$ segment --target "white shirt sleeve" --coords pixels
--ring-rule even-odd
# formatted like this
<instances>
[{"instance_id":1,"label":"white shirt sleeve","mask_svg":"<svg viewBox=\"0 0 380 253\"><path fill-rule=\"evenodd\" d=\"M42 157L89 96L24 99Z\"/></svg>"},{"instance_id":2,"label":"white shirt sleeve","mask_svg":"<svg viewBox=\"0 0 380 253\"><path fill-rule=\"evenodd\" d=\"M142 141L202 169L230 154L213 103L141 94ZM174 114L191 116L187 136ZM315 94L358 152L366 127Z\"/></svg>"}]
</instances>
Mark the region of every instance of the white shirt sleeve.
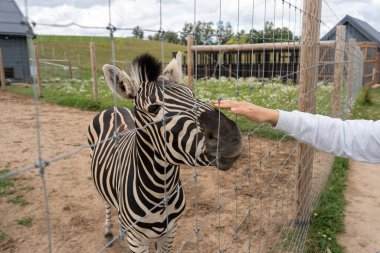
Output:
<instances>
[{"instance_id":1,"label":"white shirt sleeve","mask_svg":"<svg viewBox=\"0 0 380 253\"><path fill-rule=\"evenodd\" d=\"M380 120L375 121L369 120L343 120L320 115L315 115L298 111L287 112L279 110L279 119L277 125L273 128L285 132L300 141L311 145L321 150L340 156L347 157L360 162L373 163L380 163Z\"/></svg>"}]
</instances>

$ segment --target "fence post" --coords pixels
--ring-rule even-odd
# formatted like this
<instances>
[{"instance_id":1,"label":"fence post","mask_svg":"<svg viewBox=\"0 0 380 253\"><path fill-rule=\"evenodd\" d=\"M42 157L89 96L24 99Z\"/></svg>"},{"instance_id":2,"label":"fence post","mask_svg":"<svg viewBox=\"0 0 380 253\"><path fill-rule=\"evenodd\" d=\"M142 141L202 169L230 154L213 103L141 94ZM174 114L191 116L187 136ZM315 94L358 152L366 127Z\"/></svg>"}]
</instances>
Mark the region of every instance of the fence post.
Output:
<instances>
[{"instance_id":1,"label":"fence post","mask_svg":"<svg viewBox=\"0 0 380 253\"><path fill-rule=\"evenodd\" d=\"M2 54L2 50L0 47L0 80L2 89L5 89L6 84L5 75L3 60Z\"/></svg>"},{"instance_id":2,"label":"fence post","mask_svg":"<svg viewBox=\"0 0 380 253\"><path fill-rule=\"evenodd\" d=\"M356 53L355 51L357 47L356 44L356 39L351 39L349 40L348 59L348 70L347 70L349 77L349 82L347 82L347 93L348 99L350 103L349 106L352 107L353 99L353 90L355 85L357 85L355 79L356 81L356 76L359 75L358 68L354 66L357 60L356 57Z\"/></svg>"},{"instance_id":3,"label":"fence post","mask_svg":"<svg viewBox=\"0 0 380 253\"><path fill-rule=\"evenodd\" d=\"M38 97L42 97L42 85L40 73L39 55L38 51L38 47L36 46L34 46L34 52L36 72L37 85L37 89Z\"/></svg>"},{"instance_id":4,"label":"fence post","mask_svg":"<svg viewBox=\"0 0 380 253\"><path fill-rule=\"evenodd\" d=\"M91 64L92 75L93 91L93 99L96 103L98 100L98 93L97 80L97 76L96 59L96 53L95 42L90 42L90 46Z\"/></svg>"},{"instance_id":5,"label":"fence post","mask_svg":"<svg viewBox=\"0 0 380 253\"><path fill-rule=\"evenodd\" d=\"M363 73L362 80L363 78L362 85L365 86L367 85L366 81L367 67L366 69L367 64L368 50L368 44L366 43L362 43L360 44L364 46L361 46L361 47L363 51L364 58L363 67Z\"/></svg>"},{"instance_id":6,"label":"fence post","mask_svg":"<svg viewBox=\"0 0 380 253\"><path fill-rule=\"evenodd\" d=\"M188 35L187 38L187 58L188 74L187 72L188 80L188 85L191 90L194 91L194 56L193 52L191 48L193 45L193 35Z\"/></svg>"},{"instance_id":7,"label":"fence post","mask_svg":"<svg viewBox=\"0 0 380 253\"><path fill-rule=\"evenodd\" d=\"M72 69L71 61L69 58L68 63L68 69L69 73L68 71L69 77L69 79L72 79L73 78Z\"/></svg>"},{"instance_id":8,"label":"fence post","mask_svg":"<svg viewBox=\"0 0 380 253\"><path fill-rule=\"evenodd\" d=\"M335 54L334 77L334 89L333 98L332 117L339 117L341 112L340 108L341 102L341 87L343 80L344 56L345 42L345 38L346 28L344 25L340 25L336 27L336 39Z\"/></svg>"},{"instance_id":9,"label":"fence post","mask_svg":"<svg viewBox=\"0 0 380 253\"><path fill-rule=\"evenodd\" d=\"M375 68L373 68L372 77L372 84L375 84L377 80L376 78L377 74L377 69Z\"/></svg>"},{"instance_id":10,"label":"fence post","mask_svg":"<svg viewBox=\"0 0 380 253\"><path fill-rule=\"evenodd\" d=\"M319 42L320 32L320 23L322 4L322 0L318 0L314 1L304 0L303 3L302 34L300 62L300 75L299 80L300 84L299 91L299 110L306 112L315 113L316 101L316 91L318 79ZM299 155L297 163L298 168L297 183L297 219L300 224L308 223L309 219L310 205L313 205L309 201L311 197L313 164L314 156L314 149L308 145L300 143Z\"/></svg>"}]
</instances>

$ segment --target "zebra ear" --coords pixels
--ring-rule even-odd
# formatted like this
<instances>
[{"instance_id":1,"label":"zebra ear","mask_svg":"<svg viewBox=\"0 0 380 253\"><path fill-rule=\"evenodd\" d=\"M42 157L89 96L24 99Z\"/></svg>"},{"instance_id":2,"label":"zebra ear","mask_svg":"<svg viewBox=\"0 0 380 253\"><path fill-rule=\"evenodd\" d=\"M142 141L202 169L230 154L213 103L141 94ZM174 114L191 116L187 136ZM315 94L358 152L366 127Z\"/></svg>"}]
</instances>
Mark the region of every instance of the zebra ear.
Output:
<instances>
[{"instance_id":1,"label":"zebra ear","mask_svg":"<svg viewBox=\"0 0 380 253\"><path fill-rule=\"evenodd\" d=\"M176 59L178 63L181 68L181 74L182 72L182 55L180 51L178 51L176 55Z\"/></svg>"},{"instance_id":2,"label":"zebra ear","mask_svg":"<svg viewBox=\"0 0 380 253\"><path fill-rule=\"evenodd\" d=\"M130 77L128 74L116 66L108 64L105 64L102 69L103 71L105 80L110 89L120 98L131 99L135 97L136 97L137 92L138 88L137 86L136 88Z\"/></svg>"},{"instance_id":3,"label":"zebra ear","mask_svg":"<svg viewBox=\"0 0 380 253\"><path fill-rule=\"evenodd\" d=\"M172 59L168 65L166 67L163 72L163 76L164 76L171 82L176 83L180 83L182 80L183 73L182 72L182 56L181 52L179 52L176 54L176 58Z\"/></svg>"}]
</instances>

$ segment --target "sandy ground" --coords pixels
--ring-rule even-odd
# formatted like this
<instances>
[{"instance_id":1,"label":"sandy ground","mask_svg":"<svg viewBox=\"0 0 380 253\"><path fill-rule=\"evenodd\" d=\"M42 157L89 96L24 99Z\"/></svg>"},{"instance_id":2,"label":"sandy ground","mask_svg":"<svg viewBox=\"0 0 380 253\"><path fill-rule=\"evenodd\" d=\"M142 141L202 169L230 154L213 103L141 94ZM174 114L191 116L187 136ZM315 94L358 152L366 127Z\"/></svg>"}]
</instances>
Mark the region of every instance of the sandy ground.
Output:
<instances>
[{"instance_id":1,"label":"sandy ground","mask_svg":"<svg viewBox=\"0 0 380 253\"><path fill-rule=\"evenodd\" d=\"M265 252L269 249L279 249L283 240L287 238L289 223L294 214L295 166L297 146L294 142L271 141L255 137L249 139L245 137L245 145L244 152L234 168L227 172L219 172L213 167L203 168L181 167L181 176L187 200L186 210L178 225L174 248L174 252L197 252L197 247L202 252L216 252L219 244L225 252ZM46 180L48 192L53 252L98 252L104 245L103 231L104 215L104 206L91 180L89 151L87 148L69 158L52 163L46 169ZM0 196L0 230L8 235L0 241L0 252L47 252L48 245L43 193L41 189L41 179L37 170L32 170L17 176L12 191ZM0 168L14 169L35 163L37 155L34 103L31 99L0 91L0 137L2 141L0 148ZM88 124L96 113L58 106L40 102L42 156L46 160L61 154L75 150L87 142L86 137ZM22 196L30 203L24 206L12 204L8 200L16 196ZM32 217L32 227L21 226L15 221L26 217ZM113 247L105 252L125 252L118 240ZM194 182L193 175L196 170L200 174L198 184ZM114 230L116 235L119 228L115 217ZM201 229L197 237L194 232L196 225ZM220 212L215 211L219 201L221 207Z\"/></svg>"},{"instance_id":2,"label":"sandy ground","mask_svg":"<svg viewBox=\"0 0 380 253\"><path fill-rule=\"evenodd\" d=\"M347 253L370 252L380 252L380 201L380 165L367 164L351 161L345 196L347 203L345 211L345 217L344 221L345 225L345 233L338 238L339 243L345 247Z\"/></svg>"}]
</instances>

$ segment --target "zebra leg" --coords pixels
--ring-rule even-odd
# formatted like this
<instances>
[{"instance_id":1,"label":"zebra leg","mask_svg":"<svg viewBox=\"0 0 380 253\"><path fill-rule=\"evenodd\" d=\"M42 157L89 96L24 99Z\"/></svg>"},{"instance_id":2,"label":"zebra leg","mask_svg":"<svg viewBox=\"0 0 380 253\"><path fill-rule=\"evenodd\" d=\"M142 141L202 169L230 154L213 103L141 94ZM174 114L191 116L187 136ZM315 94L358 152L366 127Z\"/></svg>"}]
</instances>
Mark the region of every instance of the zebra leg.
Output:
<instances>
[{"instance_id":1,"label":"zebra leg","mask_svg":"<svg viewBox=\"0 0 380 253\"><path fill-rule=\"evenodd\" d=\"M156 240L156 252L159 253L167 252L171 252L176 230L176 224L172 229L162 236Z\"/></svg>"},{"instance_id":2,"label":"zebra leg","mask_svg":"<svg viewBox=\"0 0 380 253\"><path fill-rule=\"evenodd\" d=\"M127 236L130 249L133 253L148 253L149 251L149 240L145 238L143 238L139 235L135 235L133 234L137 232L135 231L128 231Z\"/></svg>"},{"instance_id":3,"label":"zebra leg","mask_svg":"<svg viewBox=\"0 0 380 253\"><path fill-rule=\"evenodd\" d=\"M106 243L109 243L113 238L112 228L113 226L111 219L111 211L112 207L107 203L106 202L106 207L105 211L106 217L104 227L105 225L105 231L104 236L106 240ZM112 243L108 246L111 247L113 246L113 243Z\"/></svg>"}]
</instances>

